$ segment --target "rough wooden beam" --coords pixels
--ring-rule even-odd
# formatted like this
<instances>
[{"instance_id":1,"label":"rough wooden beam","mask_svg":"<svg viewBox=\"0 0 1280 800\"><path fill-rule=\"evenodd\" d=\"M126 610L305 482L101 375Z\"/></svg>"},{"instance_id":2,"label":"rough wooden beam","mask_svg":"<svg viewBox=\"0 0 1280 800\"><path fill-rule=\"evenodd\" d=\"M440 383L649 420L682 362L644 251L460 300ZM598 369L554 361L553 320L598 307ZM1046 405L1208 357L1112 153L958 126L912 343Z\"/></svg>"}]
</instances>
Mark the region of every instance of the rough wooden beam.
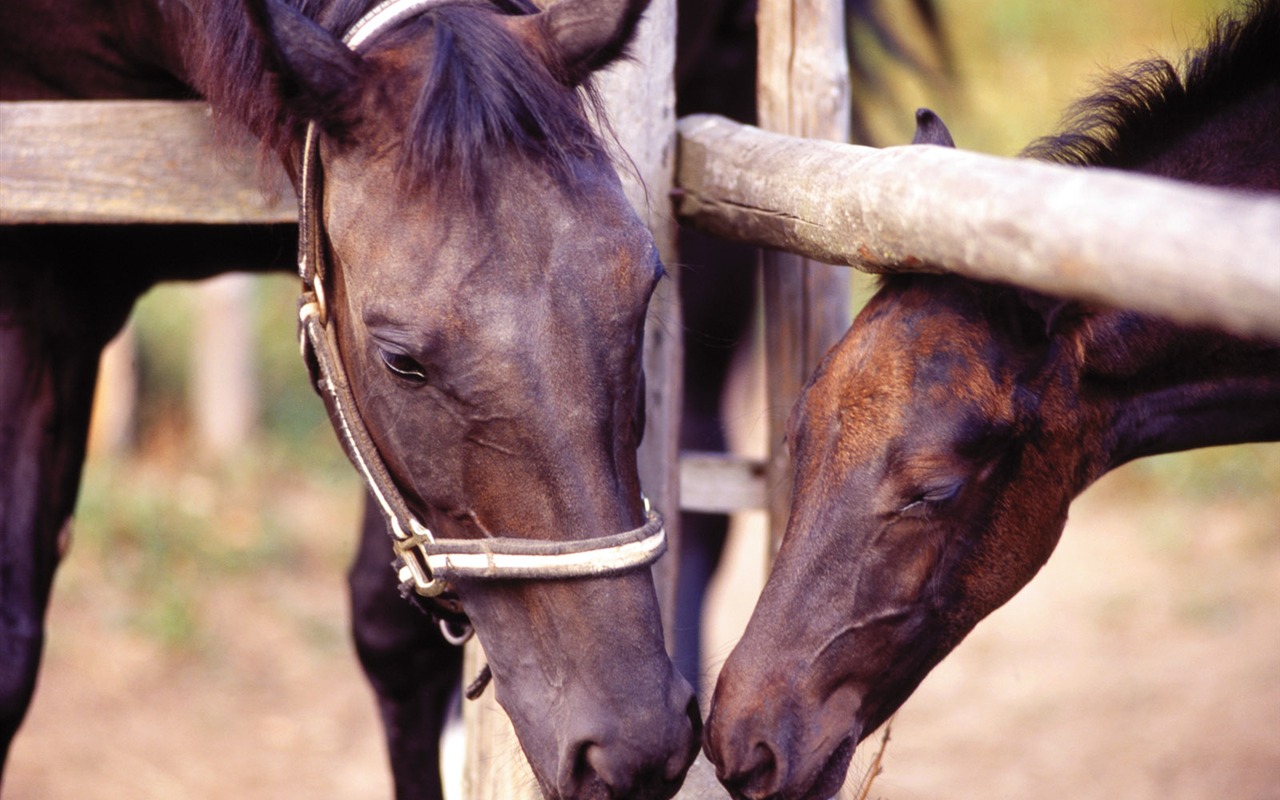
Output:
<instances>
[{"instance_id":1,"label":"rough wooden beam","mask_svg":"<svg viewBox=\"0 0 1280 800\"><path fill-rule=\"evenodd\" d=\"M786 417L804 385L828 349L843 335L850 321L850 277L846 271L791 253L768 249L762 256L765 361L768 375L766 383L768 410L768 482L776 489L769 497L771 552L780 545L790 509L791 461L784 439ZM850 97L845 35L845 10L843 0L760 0L757 7L758 53L757 86L758 124L765 129L800 137L847 142L850 124Z\"/></svg>"},{"instance_id":2,"label":"rough wooden beam","mask_svg":"<svg viewBox=\"0 0 1280 800\"><path fill-rule=\"evenodd\" d=\"M282 223L296 220L294 193L281 172L269 166L267 176L258 175L259 160L255 145L216 144L207 104L154 101L66 101L58 102L0 102L0 223Z\"/></svg>"},{"instance_id":3,"label":"rough wooden beam","mask_svg":"<svg viewBox=\"0 0 1280 800\"><path fill-rule=\"evenodd\" d=\"M868 148L802 139L771 133L711 115L681 119L677 211L682 220L721 236L872 271L949 271L980 279L1006 281L1050 293L1140 309L1191 324L1213 324L1240 333L1280 337L1280 197L1207 188L1111 170L1089 170L932 147Z\"/></svg>"},{"instance_id":4,"label":"rough wooden beam","mask_svg":"<svg viewBox=\"0 0 1280 800\"><path fill-rule=\"evenodd\" d=\"M680 456L680 479L682 510L706 513L731 513L748 509L767 509L769 501L768 485L766 481L766 464L761 461L723 453L686 452Z\"/></svg>"}]
</instances>

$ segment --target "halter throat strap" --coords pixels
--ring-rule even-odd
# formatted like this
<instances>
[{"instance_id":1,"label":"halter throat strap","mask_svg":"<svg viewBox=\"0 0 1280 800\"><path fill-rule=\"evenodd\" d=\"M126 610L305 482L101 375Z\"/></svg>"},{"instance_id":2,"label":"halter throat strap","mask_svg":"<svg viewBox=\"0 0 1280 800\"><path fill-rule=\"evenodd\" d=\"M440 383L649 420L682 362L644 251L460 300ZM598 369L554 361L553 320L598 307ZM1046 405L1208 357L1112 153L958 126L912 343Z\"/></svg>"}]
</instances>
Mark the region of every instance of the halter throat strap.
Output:
<instances>
[{"instance_id":1,"label":"halter throat strap","mask_svg":"<svg viewBox=\"0 0 1280 800\"><path fill-rule=\"evenodd\" d=\"M315 123L308 124L299 171L299 273L302 283L299 313L301 352L343 447L387 520L397 559L393 564L404 592L437 599L456 579L512 579L539 580L609 576L649 565L666 551L666 537L661 516L644 501L646 520L640 527L617 534L567 541L546 541L504 537L475 540L439 539L413 515L392 478L359 413L340 354L324 288L327 275L323 221L323 175L319 159L319 133ZM449 0L385 0L354 25L342 40L355 52L384 31Z\"/></svg>"}]
</instances>

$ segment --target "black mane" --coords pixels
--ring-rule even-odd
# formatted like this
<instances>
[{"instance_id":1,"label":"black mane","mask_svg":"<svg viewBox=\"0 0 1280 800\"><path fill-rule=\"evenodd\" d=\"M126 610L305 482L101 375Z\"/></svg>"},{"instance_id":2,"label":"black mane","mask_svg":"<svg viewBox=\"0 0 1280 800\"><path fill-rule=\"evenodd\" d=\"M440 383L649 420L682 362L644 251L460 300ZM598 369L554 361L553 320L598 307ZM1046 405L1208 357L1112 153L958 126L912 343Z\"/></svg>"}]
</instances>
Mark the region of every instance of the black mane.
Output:
<instances>
[{"instance_id":1,"label":"black mane","mask_svg":"<svg viewBox=\"0 0 1280 800\"><path fill-rule=\"evenodd\" d=\"M403 166L410 181L431 187L458 180L474 194L482 193L502 166L492 156L514 149L527 158L543 163L557 178L568 179L581 159L605 158L605 150L588 120L588 106L597 119L603 119L597 95L587 86L583 92L566 91L548 69L502 28L493 24L492 5L461 3L444 6L422 17L415 25L434 27L434 52L429 77L415 106L405 141ZM518 10L535 9L522 1Z\"/></svg>"},{"instance_id":2,"label":"black mane","mask_svg":"<svg viewBox=\"0 0 1280 800\"><path fill-rule=\"evenodd\" d=\"M1147 60L1106 78L1095 93L1074 105L1064 118L1064 132L1036 140L1023 151L1023 156L1073 165L1134 169L1153 153L1161 151L1194 124L1280 77L1280 0L1250 0L1243 15L1225 14L1218 21L1207 45L1187 55L1180 71L1164 58Z\"/></svg>"},{"instance_id":3,"label":"black mane","mask_svg":"<svg viewBox=\"0 0 1280 800\"><path fill-rule=\"evenodd\" d=\"M527 0L495 0L494 4L464 0L435 7L388 36L430 35L434 41L434 58L404 136L403 175L408 182L428 187L466 186L472 195L483 190L498 163L495 154L512 150L543 164L557 177L567 176L581 157L603 157L605 150L589 121L589 114L599 117L599 100L588 85L582 92L565 91L552 74L503 28L495 24L494 8L506 13L532 13L538 9ZM302 138L307 122L282 106L266 53L247 22L241 3L227 0L205 0L195 10L203 38L212 44L191 56L187 67L192 84L220 114L248 127L270 153L283 155ZM342 35L373 4L371 0L287 0L292 5L336 35Z\"/></svg>"}]
</instances>

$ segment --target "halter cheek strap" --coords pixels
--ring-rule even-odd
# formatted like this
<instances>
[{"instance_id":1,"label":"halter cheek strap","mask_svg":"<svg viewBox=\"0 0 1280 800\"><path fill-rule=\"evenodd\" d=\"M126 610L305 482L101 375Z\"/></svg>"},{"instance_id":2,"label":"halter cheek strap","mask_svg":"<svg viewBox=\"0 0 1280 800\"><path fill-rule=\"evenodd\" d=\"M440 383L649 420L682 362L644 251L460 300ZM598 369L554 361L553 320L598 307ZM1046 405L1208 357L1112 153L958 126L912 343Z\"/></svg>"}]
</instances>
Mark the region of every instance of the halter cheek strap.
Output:
<instances>
[{"instance_id":1,"label":"halter cheek strap","mask_svg":"<svg viewBox=\"0 0 1280 800\"><path fill-rule=\"evenodd\" d=\"M455 579L491 580L506 579L541 580L608 576L649 565L666 551L666 538L661 516L645 502L646 522L636 529L617 534L579 540L543 541L503 537L474 540L440 539L417 520L392 479L360 415L341 357L325 294L326 260L322 218L323 176L319 161L318 128L313 122L307 128L301 159L299 195L299 272L303 287L299 305L300 343L303 356L343 446L387 520L397 558L395 565L402 591L437 600ZM343 42L356 51L378 34L446 0L388 0L375 7L345 35Z\"/></svg>"}]
</instances>

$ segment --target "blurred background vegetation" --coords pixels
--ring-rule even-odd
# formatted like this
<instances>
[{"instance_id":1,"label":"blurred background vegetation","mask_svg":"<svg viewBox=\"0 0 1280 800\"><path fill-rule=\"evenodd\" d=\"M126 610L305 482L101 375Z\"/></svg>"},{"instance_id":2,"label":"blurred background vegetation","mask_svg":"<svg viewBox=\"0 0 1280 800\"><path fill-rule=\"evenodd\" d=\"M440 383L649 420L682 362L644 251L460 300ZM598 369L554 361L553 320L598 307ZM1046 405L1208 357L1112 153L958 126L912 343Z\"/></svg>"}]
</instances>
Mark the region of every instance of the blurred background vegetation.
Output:
<instances>
[{"instance_id":1,"label":"blurred background vegetation","mask_svg":"<svg viewBox=\"0 0 1280 800\"><path fill-rule=\"evenodd\" d=\"M124 448L91 448L77 510L73 552L59 579L61 589L92 591L104 579L125 593L115 624L182 652L212 645L200 637L201 597L211 583L234 576L250 580L317 566L340 575L355 537L360 507L360 486L355 473L340 450L319 398L313 392L298 354L296 336L297 279L284 275L253 278L249 298L253 323L251 365L258 387L256 427L242 445L223 455L201 446L192 425L192 367L199 358L193 329L202 304L201 285L172 283L155 288L139 302L133 320L137 390L133 432ZM343 620L330 620L327 640L345 637Z\"/></svg>"},{"instance_id":2,"label":"blurred background vegetation","mask_svg":"<svg viewBox=\"0 0 1280 800\"><path fill-rule=\"evenodd\" d=\"M135 317L139 390L134 443L124 451L92 453L86 469L77 518L76 551L59 585L85 588L104 579L125 588L137 605L118 622L179 648L199 646L199 586L222 575L286 569L307 553L340 570L353 542L360 488L304 375L295 345L295 281L287 275L255 279L252 292L255 371L260 385L258 429L229 459L207 458L192 444L190 406L192 320L200 302L198 285L160 286L140 302ZM864 31L855 31L852 45L882 78L874 85L854 86L867 99L867 119L877 144L909 142L915 106L931 106L945 119L960 147L1011 157L1035 137L1053 131L1069 102L1087 92L1101 72L1153 54L1176 55L1200 40L1203 21L1227 6L1204 0L1087 0L1066 6L1032 0L940 0L951 71L947 78L908 14L891 21L923 63L934 65L933 75L924 77L892 61ZM1123 470L1132 492L1210 498L1280 496L1280 446L1258 445L1146 459ZM297 530L297 512L287 501L291 494L333 498L326 530ZM1267 522L1264 532L1280 537L1276 522ZM104 572L83 565L108 564ZM886 1L886 9L907 5Z\"/></svg>"}]
</instances>

